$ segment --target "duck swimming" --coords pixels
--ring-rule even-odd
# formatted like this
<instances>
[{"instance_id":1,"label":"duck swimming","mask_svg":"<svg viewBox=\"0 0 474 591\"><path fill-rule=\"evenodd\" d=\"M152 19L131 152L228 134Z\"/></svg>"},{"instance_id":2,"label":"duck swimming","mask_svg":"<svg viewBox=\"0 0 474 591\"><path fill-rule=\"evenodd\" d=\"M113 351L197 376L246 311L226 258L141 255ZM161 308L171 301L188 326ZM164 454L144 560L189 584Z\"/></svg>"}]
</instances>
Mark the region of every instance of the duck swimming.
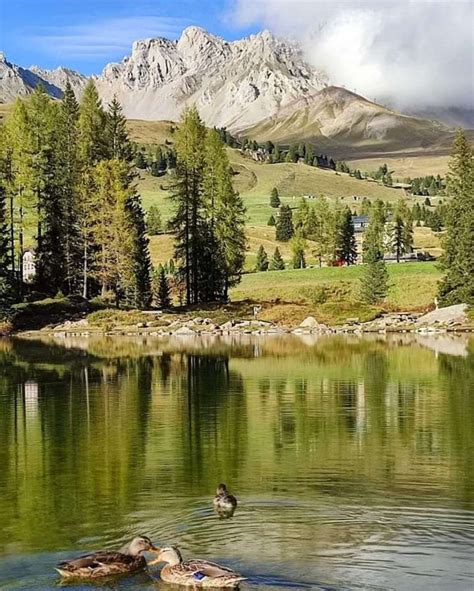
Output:
<instances>
[{"instance_id":1,"label":"duck swimming","mask_svg":"<svg viewBox=\"0 0 474 591\"><path fill-rule=\"evenodd\" d=\"M213 588L237 588L245 578L233 570L205 560L195 559L184 561L178 547L172 546L165 548L161 548L156 559L149 563L150 565L162 562L168 563L162 569L160 574L161 578L164 582L187 586Z\"/></svg>"},{"instance_id":2,"label":"duck swimming","mask_svg":"<svg viewBox=\"0 0 474 591\"><path fill-rule=\"evenodd\" d=\"M220 484L217 489L217 493L213 500L214 506L217 512L232 513L234 512L237 506L237 501L236 497L229 493L225 484Z\"/></svg>"},{"instance_id":3,"label":"duck swimming","mask_svg":"<svg viewBox=\"0 0 474 591\"><path fill-rule=\"evenodd\" d=\"M128 544L123 547L118 551L100 551L82 556L78 558L61 562L57 565L56 569L62 577L69 578L86 578L91 579L132 572L144 569L147 565L146 558L142 555L146 552L158 553L159 549L155 547L149 538L145 536L141 536L135 538Z\"/></svg>"}]
</instances>

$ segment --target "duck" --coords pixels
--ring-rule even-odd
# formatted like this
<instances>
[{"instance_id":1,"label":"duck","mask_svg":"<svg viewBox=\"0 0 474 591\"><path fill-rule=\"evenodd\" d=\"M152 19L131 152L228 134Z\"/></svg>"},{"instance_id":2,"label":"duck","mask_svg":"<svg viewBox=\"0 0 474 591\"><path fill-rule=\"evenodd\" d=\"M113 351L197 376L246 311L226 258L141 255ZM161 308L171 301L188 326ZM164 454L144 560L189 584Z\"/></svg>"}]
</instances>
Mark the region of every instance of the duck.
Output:
<instances>
[{"instance_id":1,"label":"duck","mask_svg":"<svg viewBox=\"0 0 474 591\"><path fill-rule=\"evenodd\" d=\"M145 536L137 536L130 543L124 546L118 551L100 551L84 555L74 559L60 562L55 568L63 578L73 578L92 579L133 572L147 568L147 562L143 554L146 552L157 553L160 549L155 547L150 539Z\"/></svg>"},{"instance_id":2,"label":"duck","mask_svg":"<svg viewBox=\"0 0 474 591\"><path fill-rule=\"evenodd\" d=\"M213 500L214 507L218 513L222 512L227 513L231 512L233 514L237 506L237 501L236 497L229 493L225 484L221 483L217 488L216 495Z\"/></svg>"},{"instance_id":3,"label":"duck","mask_svg":"<svg viewBox=\"0 0 474 591\"><path fill-rule=\"evenodd\" d=\"M157 556L149 565L156 564L163 562L168 563L161 569L160 576L164 582L176 584L181 586L211 588L238 588L240 583L246 579L238 573L226 567L201 559L194 559L183 561L181 553L177 546L164 547L160 549Z\"/></svg>"}]
</instances>

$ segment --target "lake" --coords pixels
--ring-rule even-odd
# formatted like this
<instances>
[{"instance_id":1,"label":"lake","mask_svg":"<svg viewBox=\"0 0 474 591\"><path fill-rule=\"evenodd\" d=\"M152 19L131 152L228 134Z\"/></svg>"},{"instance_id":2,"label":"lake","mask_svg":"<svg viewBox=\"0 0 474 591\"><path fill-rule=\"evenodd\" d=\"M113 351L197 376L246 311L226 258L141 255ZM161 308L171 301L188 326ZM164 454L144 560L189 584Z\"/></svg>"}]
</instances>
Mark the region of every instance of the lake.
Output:
<instances>
[{"instance_id":1,"label":"lake","mask_svg":"<svg viewBox=\"0 0 474 591\"><path fill-rule=\"evenodd\" d=\"M0 589L41 591L57 588L56 561L91 550L117 548L137 534L147 534L158 544L179 544L185 557L207 558L233 567L249 578L243 589L390 590L472 590L474 586L474 342L466 337L393 335L362 337L292 335L265 337L154 338L110 337L28 340L0 340ZM159 567L152 567L149 572L110 582L100 588L150 590L167 588L159 579ZM212 498L221 480L238 496L239 505L232 519L221 519L212 511ZM92 588L73 584L71 590Z\"/></svg>"}]
</instances>

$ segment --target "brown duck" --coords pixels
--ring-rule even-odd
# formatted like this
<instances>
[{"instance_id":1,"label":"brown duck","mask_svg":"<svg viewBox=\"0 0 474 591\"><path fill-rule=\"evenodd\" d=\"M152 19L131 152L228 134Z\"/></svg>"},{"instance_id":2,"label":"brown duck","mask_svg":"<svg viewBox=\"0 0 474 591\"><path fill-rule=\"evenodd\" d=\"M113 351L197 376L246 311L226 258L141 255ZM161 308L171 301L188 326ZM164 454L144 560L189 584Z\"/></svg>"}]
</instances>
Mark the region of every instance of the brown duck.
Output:
<instances>
[{"instance_id":1,"label":"brown duck","mask_svg":"<svg viewBox=\"0 0 474 591\"><path fill-rule=\"evenodd\" d=\"M133 572L145 569L147 565L146 558L142 555L146 552L158 553L159 549L155 547L149 538L145 536L141 536L133 539L131 543L123 547L118 551L100 551L82 556L78 558L61 562L57 565L56 569L63 578L86 578L91 579Z\"/></svg>"},{"instance_id":2,"label":"brown duck","mask_svg":"<svg viewBox=\"0 0 474 591\"><path fill-rule=\"evenodd\" d=\"M162 569L160 575L162 580L166 582L186 586L212 588L237 588L245 578L233 570L205 560L195 559L184 561L178 547L172 546L160 550L156 559L149 563L150 565L162 562L168 563Z\"/></svg>"}]
</instances>

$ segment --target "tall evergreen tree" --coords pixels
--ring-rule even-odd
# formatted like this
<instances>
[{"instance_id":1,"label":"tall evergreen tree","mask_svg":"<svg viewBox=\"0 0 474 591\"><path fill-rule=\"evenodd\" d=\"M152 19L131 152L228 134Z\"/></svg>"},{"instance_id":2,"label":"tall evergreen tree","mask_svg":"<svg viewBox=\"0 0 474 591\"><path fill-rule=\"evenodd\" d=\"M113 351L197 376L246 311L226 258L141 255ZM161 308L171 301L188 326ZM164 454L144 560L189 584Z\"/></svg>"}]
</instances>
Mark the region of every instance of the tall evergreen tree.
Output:
<instances>
[{"instance_id":1,"label":"tall evergreen tree","mask_svg":"<svg viewBox=\"0 0 474 591\"><path fill-rule=\"evenodd\" d=\"M106 139L108 146L109 157L123 161L128 163L132 163L134 158L134 152L133 145L130 140L126 126L126 119L123 113L122 107L115 95L108 107L105 118L106 123L105 127Z\"/></svg>"},{"instance_id":2,"label":"tall evergreen tree","mask_svg":"<svg viewBox=\"0 0 474 591\"><path fill-rule=\"evenodd\" d=\"M257 250L256 263L256 270L260 272L265 271L267 271L269 267L269 263L268 256L263 246L264 245L260 245L258 251Z\"/></svg>"},{"instance_id":3,"label":"tall evergreen tree","mask_svg":"<svg viewBox=\"0 0 474 591\"><path fill-rule=\"evenodd\" d=\"M232 186L232 172L225 147L216 130L209 130L206 135L204 149L203 190L204 196L204 203L207 209L207 217L210 224L210 232L215 234L218 250L214 253L214 267L220 266L224 280L223 296L226 300L228 296L228 289L240 281L245 259L246 238L245 233L245 210L242 199Z\"/></svg>"},{"instance_id":4,"label":"tall evergreen tree","mask_svg":"<svg viewBox=\"0 0 474 591\"><path fill-rule=\"evenodd\" d=\"M186 292L186 301L188 305L199 302L200 254L202 249L201 244L205 222L203 208L202 182L204 161L204 146L205 128L195 107L184 111L179 129L176 134L176 144L177 162L175 182L172 188L171 198L175 206L175 214L169 223L175 234L175 257L179 264L179 275L185 286Z\"/></svg>"},{"instance_id":5,"label":"tall evergreen tree","mask_svg":"<svg viewBox=\"0 0 474 591\"><path fill-rule=\"evenodd\" d=\"M10 233L7 210L6 192L3 184L0 179L0 315L5 309L12 299L13 293L13 282L11 262Z\"/></svg>"},{"instance_id":6,"label":"tall evergreen tree","mask_svg":"<svg viewBox=\"0 0 474 591\"><path fill-rule=\"evenodd\" d=\"M80 172L80 166L78 154L79 118L79 106L69 81L67 81L62 102L59 108L56 124L57 151L57 167L56 172L63 217L62 231L63 237L65 266L64 271L65 276L62 291L67 294L79 294L81 289L81 281L83 246L81 236L81 210L79 190Z\"/></svg>"},{"instance_id":7,"label":"tall evergreen tree","mask_svg":"<svg viewBox=\"0 0 474 591\"><path fill-rule=\"evenodd\" d=\"M357 247L355 237L354 225L352 219L352 214L349 208L345 208L342 213L339 222L337 230L338 234L337 241L337 258L342 261L347 265L355 264L357 260Z\"/></svg>"},{"instance_id":8,"label":"tall evergreen tree","mask_svg":"<svg viewBox=\"0 0 474 591\"><path fill-rule=\"evenodd\" d=\"M287 205L282 205L279 211L279 215L276 224L276 240L284 242L288 241L292 238L294 234L294 230L292 218L292 213L291 208Z\"/></svg>"},{"instance_id":9,"label":"tall evergreen tree","mask_svg":"<svg viewBox=\"0 0 474 591\"><path fill-rule=\"evenodd\" d=\"M159 272L157 294L156 298L158 307L166 310L171 308L172 306L170 291L170 289L165 271L165 270L162 266Z\"/></svg>"},{"instance_id":10,"label":"tall evergreen tree","mask_svg":"<svg viewBox=\"0 0 474 591\"><path fill-rule=\"evenodd\" d=\"M94 183L95 176L94 167L110 155L107 143L107 136L105 132L106 115L93 80L89 80L84 90L81 102L78 126L79 130L78 151L81 172L80 181L81 225L82 253L82 285L83 297L87 298L91 293L90 276L96 274L92 266L95 256L95 246L93 242L92 224L94 205L91 201L91 197L97 193Z\"/></svg>"},{"instance_id":11,"label":"tall evergreen tree","mask_svg":"<svg viewBox=\"0 0 474 591\"><path fill-rule=\"evenodd\" d=\"M270 266L270 270L284 270L285 268L285 264L278 247L276 247L276 248L273 255Z\"/></svg>"},{"instance_id":12,"label":"tall evergreen tree","mask_svg":"<svg viewBox=\"0 0 474 591\"><path fill-rule=\"evenodd\" d=\"M162 231L162 224L161 215L159 210L157 206L153 205L148 211L146 218L146 222L148 234L152 236L160 234Z\"/></svg>"},{"instance_id":13,"label":"tall evergreen tree","mask_svg":"<svg viewBox=\"0 0 474 591\"><path fill-rule=\"evenodd\" d=\"M384 226L386 218L383 202L376 201L372 207L369 222L369 227L366 233L364 244L364 263L366 263L361 279L360 292L362 300L371 304L375 304L383 300L387 293L388 289L388 274L384 257L384 251L383 240L385 231Z\"/></svg>"},{"instance_id":14,"label":"tall evergreen tree","mask_svg":"<svg viewBox=\"0 0 474 591\"><path fill-rule=\"evenodd\" d=\"M464 133L459 131L454 142L452 156L449 167L446 184L446 192L450 200L447 210L446 221L446 237L444 241L444 254L442 260L442 266L445 274L439 285L438 294L442 305L450 305L460 303L474 304L474 171L473 150Z\"/></svg>"}]
</instances>

